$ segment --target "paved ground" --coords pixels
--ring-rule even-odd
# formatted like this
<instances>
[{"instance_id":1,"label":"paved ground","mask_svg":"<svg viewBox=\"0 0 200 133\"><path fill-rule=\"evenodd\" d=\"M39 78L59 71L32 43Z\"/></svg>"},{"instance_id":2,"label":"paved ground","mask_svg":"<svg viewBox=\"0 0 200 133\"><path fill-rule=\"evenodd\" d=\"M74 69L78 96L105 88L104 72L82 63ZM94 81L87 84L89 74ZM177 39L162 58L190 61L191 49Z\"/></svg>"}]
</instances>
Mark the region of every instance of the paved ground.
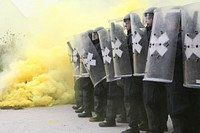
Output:
<instances>
[{"instance_id":1,"label":"paved ground","mask_svg":"<svg viewBox=\"0 0 200 133\"><path fill-rule=\"evenodd\" d=\"M126 124L121 124L117 123L117 127L107 128L100 128L97 123L92 123L88 121L88 118L78 118L77 115L71 107L73 106L71 105L62 105L60 106L46 107L30 108L26 108L22 110L0 110L0 133L119 133L127 128L129 126ZM168 123L169 129L172 132L172 128L170 120ZM144 133L146 132L142 132L140 133Z\"/></svg>"}]
</instances>

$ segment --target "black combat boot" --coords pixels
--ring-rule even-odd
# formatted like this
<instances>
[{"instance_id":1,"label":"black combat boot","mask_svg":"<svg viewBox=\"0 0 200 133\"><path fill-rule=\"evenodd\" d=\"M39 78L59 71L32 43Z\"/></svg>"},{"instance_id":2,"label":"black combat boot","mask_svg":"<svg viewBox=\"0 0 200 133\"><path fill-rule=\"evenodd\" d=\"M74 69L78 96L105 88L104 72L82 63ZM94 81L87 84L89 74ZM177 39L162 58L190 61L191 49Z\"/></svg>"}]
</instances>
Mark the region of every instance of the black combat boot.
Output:
<instances>
[{"instance_id":1,"label":"black combat boot","mask_svg":"<svg viewBox=\"0 0 200 133\"><path fill-rule=\"evenodd\" d=\"M82 118L91 117L92 117L92 113L90 112L83 111L82 113L78 114L78 117Z\"/></svg>"},{"instance_id":2,"label":"black combat boot","mask_svg":"<svg viewBox=\"0 0 200 133\"><path fill-rule=\"evenodd\" d=\"M74 111L77 113L82 113L84 111L83 107L81 107L76 110Z\"/></svg>"},{"instance_id":3,"label":"black combat boot","mask_svg":"<svg viewBox=\"0 0 200 133\"><path fill-rule=\"evenodd\" d=\"M139 128L137 127L133 128L125 129L127 130L120 132L123 133L140 133Z\"/></svg>"},{"instance_id":4,"label":"black combat boot","mask_svg":"<svg viewBox=\"0 0 200 133\"><path fill-rule=\"evenodd\" d=\"M89 121L92 122L97 122L104 121L104 117L101 115L97 115L95 116L90 118Z\"/></svg>"},{"instance_id":5,"label":"black combat boot","mask_svg":"<svg viewBox=\"0 0 200 133\"><path fill-rule=\"evenodd\" d=\"M104 121L100 123L99 124L100 127L115 127L116 125L115 119L114 121Z\"/></svg>"},{"instance_id":6,"label":"black combat boot","mask_svg":"<svg viewBox=\"0 0 200 133\"><path fill-rule=\"evenodd\" d=\"M73 104L72 109L77 110L79 107L80 109L80 106L74 105Z\"/></svg>"}]
</instances>

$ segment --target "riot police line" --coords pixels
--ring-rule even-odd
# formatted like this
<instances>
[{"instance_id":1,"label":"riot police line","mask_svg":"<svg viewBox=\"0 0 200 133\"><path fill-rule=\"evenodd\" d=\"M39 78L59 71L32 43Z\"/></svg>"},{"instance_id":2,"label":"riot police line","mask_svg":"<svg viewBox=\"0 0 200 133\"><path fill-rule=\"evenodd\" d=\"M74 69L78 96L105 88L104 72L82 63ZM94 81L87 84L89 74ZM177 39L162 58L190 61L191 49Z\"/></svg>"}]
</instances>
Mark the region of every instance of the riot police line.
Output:
<instances>
[{"instance_id":1,"label":"riot police line","mask_svg":"<svg viewBox=\"0 0 200 133\"><path fill-rule=\"evenodd\" d=\"M117 122L129 123L129 128L121 133L138 133L142 130L151 133L163 133L168 130L167 124L168 114L173 122L174 133L200 133L200 33L200 21L199 17L200 9L200 2L179 7L168 7L150 8L144 11L142 18L136 10L129 13L121 20L118 19L109 21L109 28L98 27L97 29L87 31L74 36L74 41L68 43L70 57L74 68L75 88L78 86L79 96L76 96L76 100L80 102L76 104L76 111L80 113L78 117L91 117L90 122L104 121L98 124L101 127L107 127L116 126L116 121L117 114L120 114L117 120ZM124 25L127 31L127 36L124 31ZM95 111L95 116L92 116L92 111Z\"/></svg>"}]
</instances>

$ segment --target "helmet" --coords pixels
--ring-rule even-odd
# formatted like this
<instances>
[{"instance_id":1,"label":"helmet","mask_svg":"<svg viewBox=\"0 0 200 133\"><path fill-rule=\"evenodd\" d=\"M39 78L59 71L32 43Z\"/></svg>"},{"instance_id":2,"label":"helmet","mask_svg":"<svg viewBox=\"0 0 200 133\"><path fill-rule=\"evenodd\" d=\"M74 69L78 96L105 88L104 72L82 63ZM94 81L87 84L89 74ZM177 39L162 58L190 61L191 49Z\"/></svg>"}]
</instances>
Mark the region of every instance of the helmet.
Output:
<instances>
[{"instance_id":1,"label":"helmet","mask_svg":"<svg viewBox=\"0 0 200 133\"><path fill-rule=\"evenodd\" d=\"M93 32L97 32L101 30L102 29L104 29L104 27L99 27L95 28Z\"/></svg>"},{"instance_id":2,"label":"helmet","mask_svg":"<svg viewBox=\"0 0 200 133\"><path fill-rule=\"evenodd\" d=\"M152 22L154 15L154 11L158 8L154 7L150 7L152 8L148 8L144 13L144 20L143 18L144 24L146 22L146 23L147 25L147 27L153 26L152 25L153 20ZM146 21L148 20L148 21L147 23Z\"/></svg>"},{"instance_id":3,"label":"helmet","mask_svg":"<svg viewBox=\"0 0 200 133\"><path fill-rule=\"evenodd\" d=\"M154 14L154 10L158 9L155 7L151 7L147 9L144 13L145 17L147 14Z\"/></svg>"},{"instance_id":4,"label":"helmet","mask_svg":"<svg viewBox=\"0 0 200 133\"><path fill-rule=\"evenodd\" d=\"M98 36L98 31L101 31L99 30L104 29L104 27L98 27L94 29L92 35L92 40L94 41L99 39Z\"/></svg>"},{"instance_id":5,"label":"helmet","mask_svg":"<svg viewBox=\"0 0 200 133\"><path fill-rule=\"evenodd\" d=\"M92 40L92 36L93 30L89 30L85 31L87 32L90 39Z\"/></svg>"},{"instance_id":6,"label":"helmet","mask_svg":"<svg viewBox=\"0 0 200 133\"><path fill-rule=\"evenodd\" d=\"M92 30L87 30L86 32L89 34L90 34L94 31Z\"/></svg>"},{"instance_id":7,"label":"helmet","mask_svg":"<svg viewBox=\"0 0 200 133\"><path fill-rule=\"evenodd\" d=\"M124 22L128 20L130 20L130 14L126 14L123 19Z\"/></svg>"}]
</instances>

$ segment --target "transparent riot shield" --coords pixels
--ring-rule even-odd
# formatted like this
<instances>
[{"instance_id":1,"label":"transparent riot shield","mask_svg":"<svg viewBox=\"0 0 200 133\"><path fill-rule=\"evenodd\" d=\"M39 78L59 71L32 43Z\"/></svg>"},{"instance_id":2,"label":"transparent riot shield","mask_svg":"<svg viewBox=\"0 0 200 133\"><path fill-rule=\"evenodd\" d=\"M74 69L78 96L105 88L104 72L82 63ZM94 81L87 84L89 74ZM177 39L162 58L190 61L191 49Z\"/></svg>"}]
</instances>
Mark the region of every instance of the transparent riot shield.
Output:
<instances>
[{"instance_id":1,"label":"transparent riot shield","mask_svg":"<svg viewBox=\"0 0 200 133\"><path fill-rule=\"evenodd\" d=\"M169 7L165 8L161 8L156 10L154 14L154 17L152 30L149 47L148 52L147 61L145 71L144 81L151 81L168 83L172 82L174 73L175 59L176 54L177 42L180 25L180 9L173 9L172 7Z\"/></svg>"},{"instance_id":2,"label":"transparent riot shield","mask_svg":"<svg viewBox=\"0 0 200 133\"><path fill-rule=\"evenodd\" d=\"M82 78L86 77L89 77L89 74L85 68L85 66L83 64L83 59L80 57L80 62L79 60L80 66L80 70L79 68L80 72L80 77L84 77ZM79 55L80 56L80 54L78 50L80 44L82 43L80 37L76 36L78 37L75 37L79 39L74 39L74 46L73 44L74 48L74 50L75 48L78 53Z\"/></svg>"},{"instance_id":3,"label":"transparent riot shield","mask_svg":"<svg viewBox=\"0 0 200 133\"><path fill-rule=\"evenodd\" d=\"M98 32L100 43L101 48L102 52L104 66L106 74L106 78L107 82L115 81L116 80L117 80L121 78L115 78L114 73L114 66L112 56L111 37L110 39L109 31L105 29L103 29L99 31Z\"/></svg>"},{"instance_id":4,"label":"transparent riot shield","mask_svg":"<svg viewBox=\"0 0 200 133\"><path fill-rule=\"evenodd\" d=\"M193 3L195 4L191 4L183 6L181 11L182 25L182 33L183 51L184 51L183 58L184 78L184 86L190 88L196 88L200 89L200 32L200 3Z\"/></svg>"},{"instance_id":5,"label":"transparent riot shield","mask_svg":"<svg viewBox=\"0 0 200 133\"><path fill-rule=\"evenodd\" d=\"M68 53L70 58L71 64L72 62L73 70L73 76L76 77L80 77L80 57L76 49L72 47L71 43L68 41L67 44Z\"/></svg>"},{"instance_id":6,"label":"transparent riot shield","mask_svg":"<svg viewBox=\"0 0 200 133\"><path fill-rule=\"evenodd\" d=\"M130 15L131 25L132 37L132 41L133 59L133 75L136 76L144 76L144 73L146 64L148 48L148 42L147 33L146 29L142 23L140 18L139 15L134 12L131 12Z\"/></svg>"},{"instance_id":7,"label":"transparent riot shield","mask_svg":"<svg viewBox=\"0 0 200 133\"><path fill-rule=\"evenodd\" d=\"M90 76L92 82L94 86L94 87L100 82L106 78L105 73L104 67L103 65L103 61L102 61L100 56L94 46L89 37L87 32L86 32L79 35L75 36L75 40L80 42L78 46L77 44L77 49L80 54L81 59L82 57L83 63L86 69Z\"/></svg>"},{"instance_id":8,"label":"transparent riot shield","mask_svg":"<svg viewBox=\"0 0 200 133\"><path fill-rule=\"evenodd\" d=\"M123 29L122 25L120 25L115 21L111 21L110 24L110 31L111 41L112 51L113 57L112 55L114 65L114 69L115 77L121 78L124 77L128 77L132 76L131 60L130 59L129 51L127 43L126 36Z\"/></svg>"}]
</instances>

